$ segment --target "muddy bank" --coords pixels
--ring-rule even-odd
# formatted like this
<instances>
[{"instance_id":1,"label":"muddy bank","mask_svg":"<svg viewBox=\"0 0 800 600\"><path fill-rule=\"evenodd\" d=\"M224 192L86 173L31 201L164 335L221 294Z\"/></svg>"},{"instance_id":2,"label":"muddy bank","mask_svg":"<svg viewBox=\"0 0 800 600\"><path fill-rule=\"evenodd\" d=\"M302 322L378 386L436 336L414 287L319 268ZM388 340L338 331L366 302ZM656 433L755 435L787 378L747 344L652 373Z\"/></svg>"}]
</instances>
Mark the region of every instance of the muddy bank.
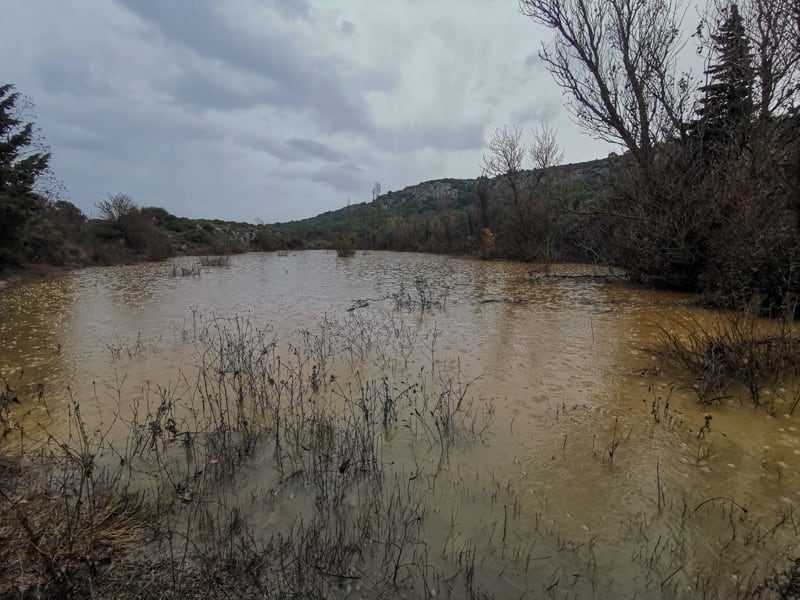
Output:
<instances>
[{"instance_id":1,"label":"muddy bank","mask_svg":"<svg viewBox=\"0 0 800 600\"><path fill-rule=\"evenodd\" d=\"M60 266L36 264L32 264L23 268L15 269L9 269L0 271L0 291L10 286L26 282L27 281L39 279L54 275L65 273L74 270L84 268L84 265Z\"/></svg>"}]
</instances>

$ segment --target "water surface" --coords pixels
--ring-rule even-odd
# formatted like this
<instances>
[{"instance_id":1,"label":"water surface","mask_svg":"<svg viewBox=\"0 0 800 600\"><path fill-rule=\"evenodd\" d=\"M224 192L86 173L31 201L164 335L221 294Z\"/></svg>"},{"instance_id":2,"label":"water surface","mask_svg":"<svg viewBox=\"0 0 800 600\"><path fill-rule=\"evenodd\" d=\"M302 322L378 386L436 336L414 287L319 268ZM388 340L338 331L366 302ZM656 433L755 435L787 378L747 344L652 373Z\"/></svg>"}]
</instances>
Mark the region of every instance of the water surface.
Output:
<instances>
[{"instance_id":1,"label":"water surface","mask_svg":"<svg viewBox=\"0 0 800 600\"><path fill-rule=\"evenodd\" d=\"M719 316L693 306L691 296L635 289L610 277L575 277L592 271L574 265L551 269L570 277L547 276L526 264L478 261L428 255L369 252L345 260L323 251L290 254L256 253L234 257L229 268L205 269L200 277L171 277L165 264L86 269L14 286L0 292L0 372L22 402L13 415L19 430L8 435L7 444L67 435L66 407L70 399L82 401L84 417L98 421L138 400L149 385L173 386L195 366L197 323L239 314L271 328L285 353L298 330L315 328L321 319L367 318L401 320L417 338L416 349L407 356L406 372L460 373L474 402L493 406L493 421L480 442L455 452L430 495L437 510L425 525L442 546L454 545L452 528L455 521L460 539L476 539L485 557L480 567L490 574L497 594L538 597L549 589L576 596L619 594L643 597L727 597L761 574L794 543L793 517L764 540L744 544L745 531L780 522L800 500L800 415L789 415L791 390L784 384L767 387L768 409L756 407L737 389L721 404L703 407L681 374L646 375L654 360L648 352L662 329L713 321ZM397 310L391 296L404 287L413 297L417 278L423 278L444 305L431 311ZM527 573L509 557L512 543L520 548L542 534L546 540ZM511 505L520 516L512 520L502 552L486 540L489 524L507 516ZM397 442L386 453L399 465L411 464L411 450ZM359 377L381 377L380 368L364 365ZM712 415L711 431L700 433L707 412ZM339 383L355 373L338 365ZM742 533L730 532L734 513Z\"/></svg>"}]
</instances>

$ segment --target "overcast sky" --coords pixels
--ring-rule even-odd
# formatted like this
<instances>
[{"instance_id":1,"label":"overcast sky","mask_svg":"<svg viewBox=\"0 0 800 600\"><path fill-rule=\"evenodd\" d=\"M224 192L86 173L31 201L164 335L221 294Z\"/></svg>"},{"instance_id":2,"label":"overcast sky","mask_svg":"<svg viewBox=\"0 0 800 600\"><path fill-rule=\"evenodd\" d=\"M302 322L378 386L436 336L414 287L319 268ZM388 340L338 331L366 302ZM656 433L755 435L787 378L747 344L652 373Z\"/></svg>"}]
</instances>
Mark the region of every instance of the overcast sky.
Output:
<instances>
[{"instance_id":1,"label":"overcast sky","mask_svg":"<svg viewBox=\"0 0 800 600\"><path fill-rule=\"evenodd\" d=\"M520 14L514 0L4 0L0 25L0 83L11 83L35 101L37 122L53 151L52 168L66 186L68 198L88 214L107 193L126 192L141 205L162 206L180 216L273 222L307 217L345 205L370 200L373 183L379 181L384 192L436 178L477 176L487 136L498 126L515 123L528 130L542 120L557 129L567 163L606 156L612 148L585 135L570 121L562 94L537 59L538 44L552 35Z\"/></svg>"}]
</instances>

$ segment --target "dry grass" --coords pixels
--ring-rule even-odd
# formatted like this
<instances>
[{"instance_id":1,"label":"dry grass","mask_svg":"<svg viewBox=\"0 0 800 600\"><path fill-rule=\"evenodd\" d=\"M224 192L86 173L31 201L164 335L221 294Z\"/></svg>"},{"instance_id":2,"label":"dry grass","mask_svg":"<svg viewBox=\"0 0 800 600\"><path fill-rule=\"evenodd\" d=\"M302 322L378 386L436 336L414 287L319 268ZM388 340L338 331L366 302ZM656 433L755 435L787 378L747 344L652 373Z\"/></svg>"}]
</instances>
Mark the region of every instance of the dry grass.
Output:
<instances>
[{"instance_id":1,"label":"dry grass","mask_svg":"<svg viewBox=\"0 0 800 600\"><path fill-rule=\"evenodd\" d=\"M143 495L129 492L115 479L104 473L85 473L81 475L75 472L32 470L6 466L3 470L0 494L0 566L0 597L87 597L90 593L93 579L99 577L118 562L124 562L126 554L137 551L141 543L151 535L153 512Z\"/></svg>"}]
</instances>

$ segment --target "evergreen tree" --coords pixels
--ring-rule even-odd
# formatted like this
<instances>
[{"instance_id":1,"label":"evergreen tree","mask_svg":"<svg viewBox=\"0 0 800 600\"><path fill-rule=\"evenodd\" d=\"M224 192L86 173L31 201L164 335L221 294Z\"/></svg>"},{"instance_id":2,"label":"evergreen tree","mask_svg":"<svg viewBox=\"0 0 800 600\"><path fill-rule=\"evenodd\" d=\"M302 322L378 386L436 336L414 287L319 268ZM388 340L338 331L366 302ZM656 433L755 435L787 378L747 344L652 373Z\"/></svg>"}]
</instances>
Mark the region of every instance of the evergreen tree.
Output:
<instances>
[{"instance_id":1,"label":"evergreen tree","mask_svg":"<svg viewBox=\"0 0 800 600\"><path fill-rule=\"evenodd\" d=\"M711 35L711 49L717 60L705 71L710 83L700 88L702 94L696 120L692 126L692 132L702 140L704 149L713 152L731 144L742 146L747 138L747 132L753 120L755 110L753 98L755 75L752 50L738 5L734 2L724 9L716 32Z\"/></svg>"},{"instance_id":2,"label":"evergreen tree","mask_svg":"<svg viewBox=\"0 0 800 600\"><path fill-rule=\"evenodd\" d=\"M13 84L0 85L0 195L23 196L32 194L37 179L48 167L50 156L48 152L36 152L33 147L34 137L34 123L23 123L16 113L20 97L19 93L13 91Z\"/></svg>"},{"instance_id":3,"label":"evergreen tree","mask_svg":"<svg viewBox=\"0 0 800 600\"><path fill-rule=\"evenodd\" d=\"M48 169L50 153L39 151L35 143L35 132L33 123L23 121L19 104L21 97L10 84L0 85L0 267L25 260L19 251L26 225L41 216L47 204L43 198L35 192L35 187L38 180Z\"/></svg>"}]
</instances>

